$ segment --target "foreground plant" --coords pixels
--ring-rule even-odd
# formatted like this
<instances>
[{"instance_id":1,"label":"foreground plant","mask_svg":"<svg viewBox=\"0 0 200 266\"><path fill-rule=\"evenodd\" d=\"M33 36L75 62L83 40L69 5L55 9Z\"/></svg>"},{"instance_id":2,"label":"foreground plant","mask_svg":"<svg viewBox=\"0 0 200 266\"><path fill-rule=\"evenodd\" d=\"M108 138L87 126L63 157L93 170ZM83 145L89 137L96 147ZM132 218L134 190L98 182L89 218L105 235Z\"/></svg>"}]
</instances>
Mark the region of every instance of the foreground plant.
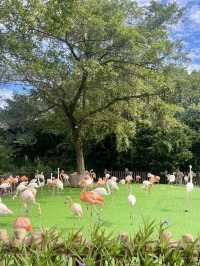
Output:
<instances>
[{"instance_id":1,"label":"foreground plant","mask_svg":"<svg viewBox=\"0 0 200 266\"><path fill-rule=\"evenodd\" d=\"M188 265L195 266L200 265L200 242L198 237L195 241L191 234L184 235L179 241L172 240L172 234L162 224L158 229L154 222L144 224L134 236L125 232L116 237L112 232L108 234L102 224L98 224L94 225L87 239L81 231L82 230L71 231L68 235L64 235L55 228L49 230L45 229L37 230L27 234L24 230L19 230L15 231L13 236L9 237L6 230L0 230L0 264L8 266L20 265L51 266L56 266L60 265L73 266L77 265L82 266L117 266L132 265L136 266L143 265L147 266L154 265ZM155 241L155 232L158 232L158 237Z\"/></svg>"}]
</instances>

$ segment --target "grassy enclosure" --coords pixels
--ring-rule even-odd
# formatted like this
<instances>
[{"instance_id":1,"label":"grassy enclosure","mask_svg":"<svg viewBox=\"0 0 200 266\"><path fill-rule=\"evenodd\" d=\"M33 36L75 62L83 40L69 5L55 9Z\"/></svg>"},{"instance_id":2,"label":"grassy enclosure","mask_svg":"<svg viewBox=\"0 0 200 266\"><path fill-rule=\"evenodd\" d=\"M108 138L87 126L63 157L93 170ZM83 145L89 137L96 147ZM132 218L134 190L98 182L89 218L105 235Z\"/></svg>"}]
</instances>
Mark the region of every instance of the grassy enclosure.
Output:
<instances>
[{"instance_id":1,"label":"grassy enclosure","mask_svg":"<svg viewBox=\"0 0 200 266\"><path fill-rule=\"evenodd\" d=\"M41 204L42 212L41 216L38 215L37 207L33 207L29 214L32 224L34 229L42 227L50 228L54 226L60 229L64 232L68 232L73 228L82 228L84 233L87 233L92 224L97 222L100 216L103 226L110 232L117 234L124 231L134 233L138 231L140 225L153 219L157 223L167 221L174 238L178 238L185 233L191 233L198 237L200 230L199 222L200 218L200 189L196 187L190 195L186 194L185 186L156 185L150 194L140 187L142 185L132 185L132 192L136 197L137 201L134 206L130 206L127 201L128 191L126 185L121 185L119 190L111 196L105 197L105 204L101 210L98 206L90 206L87 208L85 203L81 203L83 208L84 216L82 219L73 216L68 205L64 204L65 196L71 196L74 202L79 202L80 189L65 188L64 191L55 194L50 190L46 188L42 190L38 190L37 201ZM17 216L24 215L24 210L19 198L14 200L10 196L6 196L1 199L15 213L11 216L1 217L0 228L5 228L11 231L13 222ZM92 208L93 215L91 218L91 209Z\"/></svg>"}]
</instances>

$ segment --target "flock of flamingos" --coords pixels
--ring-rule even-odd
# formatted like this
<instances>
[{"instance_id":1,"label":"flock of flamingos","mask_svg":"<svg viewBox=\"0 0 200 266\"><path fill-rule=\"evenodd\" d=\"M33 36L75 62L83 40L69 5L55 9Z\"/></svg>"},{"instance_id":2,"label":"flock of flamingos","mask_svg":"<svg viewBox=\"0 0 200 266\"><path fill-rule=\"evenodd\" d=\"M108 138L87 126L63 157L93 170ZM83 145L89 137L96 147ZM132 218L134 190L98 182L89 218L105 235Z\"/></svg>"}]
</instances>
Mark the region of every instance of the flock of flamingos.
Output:
<instances>
[{"instance_id":1,"label":"flock of flamingos","mask_svg":"<svg viewBox=\"0 0 200 266\"><path fill-rule=\"evenodd\" d=\"M58 174L56 178L51 174L51 178L45 180L43 173L37 173L34 179L30 180L26 176L16 177L11 176L5 179L0 179L0 188L1 194L5 193L14 193L13 200L19 196L25 209L27 215L32 205L37 205L39 214L41 215L41 209L39 204L36 199L37 189L45 186L45 185L52 189L54 193L64 188L64 184L70 185L69 176L62 170L60 173L58 168ZM102 206L104 203L104 197L112 194L119 189L117 178L108 174L94 182L94 176L87 171L80 179L79 185L81 189L80 196L80 200L88 205L95 206L93 205L98 205ZM128 192L127 202L133 207L136 203L136 197L132 192L131 185L133 181L132 175L128 175L118 182L122 185L127 184ZM74 202L68 195L64 203L68 203L71 211L76 216L83 217L83 210L81 204ZM27 217L18 217L14 224L14 229L23 229L31 232L32 228L30 221ZM150 192L155 183L159 183L161 177L149 173L146 180L143 181L143 188L149 192ZM193 175L191 165L185 191L192 192L194 186L192 179ZM13 211L11 210L2 202L0 196L0 216L13 214ZM175 176L172 174L167 176L169 183L175 183ZM141 178L140 176L136 176L136 182L139 182Z\"/></svg>"}]
</instances>

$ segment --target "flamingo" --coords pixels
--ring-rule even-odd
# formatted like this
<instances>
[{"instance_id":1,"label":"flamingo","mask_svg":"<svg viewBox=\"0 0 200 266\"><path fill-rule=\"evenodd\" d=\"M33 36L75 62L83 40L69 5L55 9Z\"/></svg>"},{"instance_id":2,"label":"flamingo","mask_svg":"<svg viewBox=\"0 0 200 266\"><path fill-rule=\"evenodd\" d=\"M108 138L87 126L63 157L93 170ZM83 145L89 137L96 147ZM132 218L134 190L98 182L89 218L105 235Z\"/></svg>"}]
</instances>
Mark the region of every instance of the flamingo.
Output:
<instances>
[{"instance_id":1,"label":"flamingo","mask_svg":"<svg viewBox=\"0 0 200 266\"><path fill-rule=\"evenodd\" d=\"M85 191L86 192L82 192L80 195L80 200L87 203L87 204L92 205L98 205L102 206L104 203L104 198L96 193L92 191ZM92 208L91 210L91 217L92 215Z\"/></svg>"},{"instance_id":2,"label":"flamingo","mask_svg":"<svg viewBox=\"0 0 200 266\"><path fill-rule=\"evenodd\" d=\"M0 190L3 190L1 191L6 192L11 189L11 185L6 181L4 181L0 186Z\"/></svg>"},{"instance_id":3,"label":"flamingo","mask_svg":"<svg viewBox=\"0 0 200 266\"><path fill-rule=\"evenodd\" d=\"M41 210L40 205L37 201L36 203L36 193L37 193L36 189L32 188L27 188L27 189L21 192L20 196L24 205L25 208L28 213L28 208L32 205L37 205L38 207L38 211L40 216L41 214Z\"/></svg>"},{"instance_id":4,"label":"flamingo","mask_svg":"<svg viewBox=\"0 0 200 266\"><path fill-rule=\"evenodd\" d=\"M26 176L21 176L20 178L19 176L19 181L22 182L27 182L28 181L28 177Z\"/></svg>"},{"instance_id":5,"label":"flamingo","mask_svg":"<svg viewBox=\"0 0 200 266\"><path fill-rule=\"evenodd\" d=\"M188 182L186 185L186 188L187 192L192 192L194 187L193 183L192 182Z\"/></svg>"},{"instance_id":6,"label":"flamingo","mask_svg":"<svg viewBox=\"0 0 200 266\"><path fill-rule=\"evenodd\" d=\"M193 178L192 167L190 164L189 169L189 181L186 185L186 191L190 194L193 190L194 187L193 182ZM186 212L188 212L187 208L185 211ZM187 199L190 200L190 197Z\"/></svg>"},{"instance_id":7,"label":"flamingo","mask_svg":"<svg viewBox=\"0 0 200 266\"><path fill-rule=\"evenodd\" d=\"M187 185L189 178L188 176L184 176L184 180Z\"/></svg>"},{"instance_id":8,"label":"flamingo","mask_svg":"<svg viewBox=\"0 0 200 266\"><path fill-rule=\"evenodd\" d=\"M96 180L96 174L92 168L89 173L92 179L95 180Z\"/></svg>"},{"instance_id":9,"label":"flamingo","mask_svg":"<svg viewBox=\"0 0 200 266\"><path fill-rule=\"evenodd\" d=\"M10 188L11 192L12 192L16 185L18 181L18 179L13 177L12 175L8 177L5 181L5 183L9 184L10 186Z\"/></svg>"},{"instance_id":10,"label":"flamingo","mask_svg":"<svg viewBox=\"0 0 200 266\"><path fill-rule=\"evenodd\" d=\"M32 182L28 184L26 188L39 188L39 185L37 183L33 182Z\"/></svg>"},{"instance_id":11,"label":"flamingo","mask_svg":"<svg viewBox=\"0 0 200 266\"><path fill-rule=\"evenodd\" d=\"M105 174L106 179L109 179L110 178L110 174L108 173Z\"/></svg>"},{"instance_id":12,"label":"flamingo","mask_svg":"<svg viewBox=\"0 0 200 266\"><path fill-rule=\"evenodd\" d=\"M65 170L61 170L60 176L61 180L65 183L69 183L67 184L71 185L69 181L69 176L63 171Z\"/></svg>"},{"instance_id":13,"label":"flamingo","mask_svg":"<svg viewBox=\"0 0 200 266\"><path fill-rule=\"evenodd\" d=\"M134 206L136 203L136 197L132 194L129 192L128 199L128 203L132 206ZM130 216L131 224L133 224L133 217L131 213Z\"/></svg>"},{"instance_id":14,"label":"flamingo","mask_svg":"<svg viewBox=\"0 0 200 266\"><path fill-rule=\"evenodd\" d=\"M136 178L136 183L139 183L141 179L141 177L142 176L138 175L134 178Z\"/></svg>"},{"instance_id":15,"label":"flamingo","mask_svg":"<svg viewBox=\"0 0 200 266\"><path fill-rule=\"evenodd\" d=\"M130 175L128 175L125 177L125 181L128 183L131 183L133 179L134 178Z\"/></svg>"},{"instance_id":16,"label":"flamingo","mask_svg":"<svg viewBox=\"0 0 200 266\"><path fill-rule=\"evenodd\" d=\"M112 180L113 182L117 182L117 177L113 176L109 179Z\"/></svg>"},{"instance_id":17,"label":"flamingo","mask_svg":"<svg viewBox=\"0 0 200 266\"><path fill-rule=\"evenodd\" d=\"M153 182L153 184L157 184L156 183L158 184L160 181L160 176L153 175L152 181L151 179L150 177L150 181Z\"/></svg>"},{"instance_id":18,"label":"flamingo","mask_svg":"<svg viewBox=\"0 0 200 266\"><path fill-rule=\"evenodd\" d=\"M0 216L12 214L14 213L3 203L2 202L1 197L0 199Z\"/></svg>"},{"instance_id":19,"label":"flamingo","mask_svg":"<svg viewBox=\"0 0 200 266\"><path fill-rule=\"evenodd\" d=\"M110 179L106 181L108 182L106 183L107 187L111 191L112 197L111 204L113 204L114 198L114 193L112 192L119 190L119 186L118 186L117 182Z\"/></svg>"},{"instance_id":20,"label":"flamingo","mask_svg":"<svg viewBox=\"0 0 200 266\"><path fill-rule=\"evenodd\" d=\"M18 217L14 223L13 227L15 230L20 229L25 229L27 233L28 232L31 232L32 230L32 226L30 221L29 218L25 217Z\"/></svg>"},{"instance_id":21,"label":"flamingo","mask_svg":"<svg viewBox=\"0 0 200 266\"><path fill-rule=\"evenodd\" d=\"M71 210L73 214L81 218L83 217L83 211L81 205L72 201L71 197L68 196L66 199L65 203L68 203L69 201L69 205Z\"/></svg>"},{"instance_id":22,"label":"flamingo","mask_svg":"<svg viewBox=\"0 0 200 266\"><path fill-rule=\"evenodd\" d=\"M186 188L187 192L192 192L192 191L194 187L193 182L193 178L192 167L190 164L189 169L190 169L189 172L189 181L186 185Z\"/></svg>"},{"instance_id":23,"label":"flamingo","mask_svg":"<svg viewBox=\"0 0 200 266\"><path fill-rule=\"evenodd\" d=\"M119 187L117 183L115 183L117 182L110 179L107 181L107 183L108 185L112 191L116 190L114 191L119 190Z\"/></svg>"},{"instance_id":24,"label":"flamingo","mask_svg":"<svg viewBox=\"0 0 200 266\"><path fill-rule=\"evenodd\" d=\"M143 183L142 189L143 188L149 191L149 193L152 186L152 183L149 181L148 180L144 180Z\"/></svg>"},{"instance_id":25,"label":"flamingo","mask_svg":"<svg viewBox=\"0 0 200 266\"><path fill-rule=\"evenodd\" d=\"M43 172L41 172L41 174L36 173L35 177L36 181L36 183L39 185L37 186L41 188L44 187L45 183L45 178Z\"/></svg>"},{"instance_id":26,"label":"flamingo","mask_svg":"<svg viewBox=\"0 0 200 266\"><path fill-rule=\"evenodd\" d=\"M93 190L91 190L101 196L106 196L111 195L111 191L109 185L106 184L107 190L106 189L102 187L98 187Z\"/></svg>"},{"instance_id":27,"label":"flamingo","mask_svg":"<svg viewBox=\"0 0 200 266\"><path fill-rule=\"evenodd\" d=\"M105 178L99 178L97 182L97 186L103 186L107 183L106 182Z\"/></svg>"},{"instance_id":28,"label":"flamingo","mask_svg":"<svg viewBox=\"0 0 200 266\"><path fill-rule=\"evenodd\" d=\"M79 182L80 187L82 187L86 189L92 186L93 182L93 178L89 175L86 175L82 177Z\"/></svg>"},{"instance_id":29,"label":"flamingo","mask_svg":"<svg viewBox=\"0 0 200 266\"><path fill-rule=\"evenodd\" d=\"M127 181L128 186L128 190L130 193L131 189L131 183L133 179L134 178L130 175L127 175L125 179L126 183Z\"/></svg>"},{"instance_id":30,"label":"flamingo","mask_svg":"<svg viewBox=\"0 0 200 266\"><path fill-rule=\"evenodd\" d=\"M26 181L27 182L22 182L17 186L16 193L13 197L13 201L18 195L18 194L25 190L27 187L28 182Z\"/></svg>"},{"instance_id":31,"label":"flamingo","mask_svg":"<svg viewBox=\"0 0 200 266\"><path fill-rule=\"evenodd\" d=\"M119 183L123 185L126 183L125 179L121 179Z\"/></svg>"},{"instance_id":32,"label":"flamingo","mask_svg":"<svg viewBox=\"0 0 200 266\"><path fill-rule=\"evenodd\" d=\"M80 195L80 200L87 203L94 205L96 204L101 205L105 204L104 203L104 198L96 193L97 192L92 191L88 191L86 192L82 192Z\"/></svg>"},{"instance_id":33,"label":"flamingo","mask_svg":"<svg viewBox=\"0 0 200 266\"><path fill-rule=\"evenodd\" d=\"M55 186L57 189L58 190L63 190L63 182L59 179L55 179Z\"/></svg>"},{"instance_id":34,"label":"flamingo","mask_svg":"<svg viewBox=\"0 0 200 266\"><path fill-rule=\"evenodd\" d=\"M47 179L47 185L54 188L55 189L59 190L63 190L64 187L62 182L59 178L55 179L53 179L53 176L51 179ZM54 191L55 193L55 190Z\"/></svg>"},{"instance_id":35,"label":"flamingo","mask_svg":"<svg viewBox=\"0 0 200 266\"><path fill-rule=\"evenodd\" d=\"M175 182L176 180L175 173L171 174L167 174L166 176L169 184L171 184Z\"/></svg>"}]
</instances>

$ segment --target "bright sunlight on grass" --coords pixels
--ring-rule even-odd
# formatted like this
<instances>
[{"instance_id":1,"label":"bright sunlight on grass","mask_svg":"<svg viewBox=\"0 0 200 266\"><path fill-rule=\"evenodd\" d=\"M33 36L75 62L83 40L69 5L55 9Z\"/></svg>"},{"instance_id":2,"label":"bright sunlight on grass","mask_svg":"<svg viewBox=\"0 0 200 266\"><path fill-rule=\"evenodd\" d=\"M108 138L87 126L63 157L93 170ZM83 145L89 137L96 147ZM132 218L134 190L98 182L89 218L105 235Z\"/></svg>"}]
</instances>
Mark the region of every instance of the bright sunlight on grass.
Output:
<instances>
[{"instance_id":1,"label":"bright sunlight on grass","mask_svg":"<svg viewBox=\"0 0 200 266\"><path fill-rule=\"evenodd\" d=\"M106 229L117 233L125 231L134 232L138 230L139 226L143 224L143 220L148 221L155 219L157 223L164 221L168 222L174 237L179 238L182 234L190 232L196 236L200 233L199 219L200 221L200 189L196 187L190 195L186 194L185 186L156 185L150 194L142 189L140 185L132 185L132 191L137 200L135 206L130 206L127 201L128 193L126 185L121 185L119 190L112 196L107 196L104 206L101 213L98 205L96 208L92 206L94 215L91 218L90 211L91 206L87 209L86 204L81 203L84 213L84 218L80 219L72 215L68 205L64 204L65 196L70 195L75 202L79 202L80 189L65 188L65 190L54 195L50 189L38 190L37 201L41 204L42 212L42 216L38 215L37 207L33 207L29 214L33 227L34 228L55 226L63 230L63 232L67 232L72 228L81 227L86 234L90 225L98 220L98 211ZM24 215L24 210L19 199L13 200L10 196L2 197L2 201L14 212L14 216L0 217L0 228L7 228L10 232L13 222L17 216ZM131 225L130 215L133 215L133 222Z\"/></svg>"}]
</instances>

